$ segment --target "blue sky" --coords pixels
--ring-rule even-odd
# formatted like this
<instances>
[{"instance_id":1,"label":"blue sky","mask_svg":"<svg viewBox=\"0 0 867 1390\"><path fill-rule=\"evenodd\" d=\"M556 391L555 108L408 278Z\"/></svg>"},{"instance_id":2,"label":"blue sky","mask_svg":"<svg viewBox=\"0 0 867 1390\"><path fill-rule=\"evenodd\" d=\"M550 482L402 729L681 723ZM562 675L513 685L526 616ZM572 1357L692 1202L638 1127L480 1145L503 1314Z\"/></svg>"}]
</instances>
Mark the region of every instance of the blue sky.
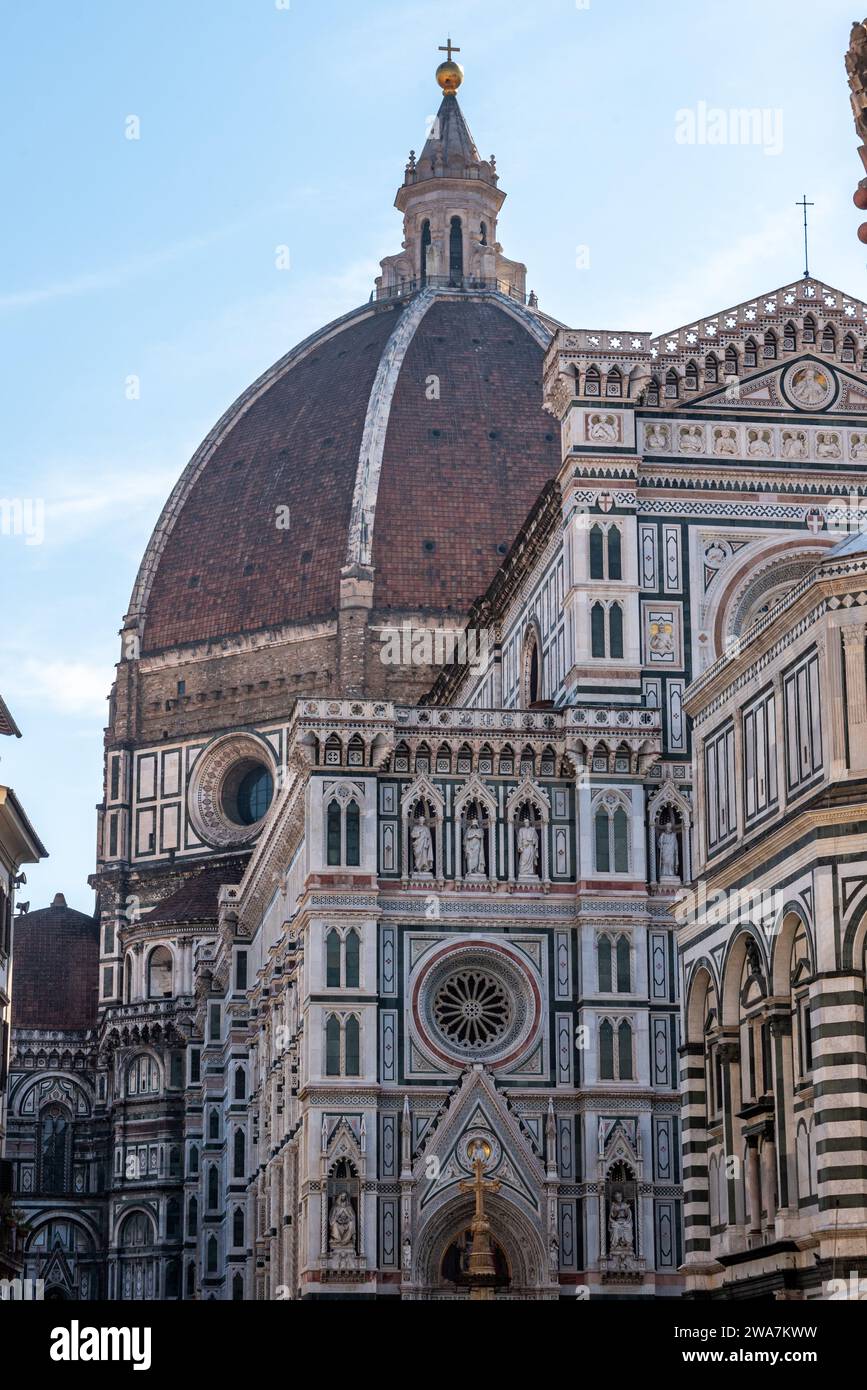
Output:
<instances>
[{"instance_id":1,"label":"blue sky","mask_svg":"<svg viewBox=\"0 0 867 1390\"><path fill-rule=\"evenodd\" d=\"M44 541L0 533L0 686L25 736L0 745L0 778L14 786L51 853L22 894L38 907L61 889L71 904L89 911L106 699L119 647L117 635L142 551L175 478L215 419L252 379L309 332L368 297L379 258L400 248L400 219L392 204L410 147L420 148L439 95L432 76L449 29L466 70L461 103L483 156L494 151L507 201L499 226L504 251L526 262L543 307L571 326L665 330L798 278L804 268L797 198L813 198L811 269L856 296L867 291L867 251L858 244L851 196L861 171L843 63L853 11L850 0L728 0L725 6L657 0L464 0L453 4L371 0L154 0L141 5L89 0L78 6L23 5L6 11L0 111L5 212L0 270L0 329L4 344L0 496L44 501ZM678 111L699 109L759 108L771 114L766 144L681 143ZM275 266L279 246L289 246L290 269ZM140 139L127 138L135 116Z\"/></svg>"}]
</instances>

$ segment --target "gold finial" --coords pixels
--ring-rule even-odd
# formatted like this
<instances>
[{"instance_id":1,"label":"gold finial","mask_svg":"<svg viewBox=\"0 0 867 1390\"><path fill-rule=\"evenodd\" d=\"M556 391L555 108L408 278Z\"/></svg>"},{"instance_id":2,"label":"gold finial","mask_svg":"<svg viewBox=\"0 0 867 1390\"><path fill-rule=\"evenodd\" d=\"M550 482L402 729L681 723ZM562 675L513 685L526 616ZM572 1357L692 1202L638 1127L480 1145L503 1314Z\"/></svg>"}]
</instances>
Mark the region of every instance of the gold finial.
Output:
<instances>
[{"instance_id":1,"label":"gold finial","mask_svg":"<svg viewBox=\"0 0 867 1390\"><path fill-rule=\"evenodd\" d=\"M445 94L454 94L463 82L464 72L460 64L452 60L452 55L461 51L458 47L453 46L449 37L447 46L440 46L438 51L447 52L447 60L441 63L436 71L436 80Z\"/></svg>"}]
</instances>

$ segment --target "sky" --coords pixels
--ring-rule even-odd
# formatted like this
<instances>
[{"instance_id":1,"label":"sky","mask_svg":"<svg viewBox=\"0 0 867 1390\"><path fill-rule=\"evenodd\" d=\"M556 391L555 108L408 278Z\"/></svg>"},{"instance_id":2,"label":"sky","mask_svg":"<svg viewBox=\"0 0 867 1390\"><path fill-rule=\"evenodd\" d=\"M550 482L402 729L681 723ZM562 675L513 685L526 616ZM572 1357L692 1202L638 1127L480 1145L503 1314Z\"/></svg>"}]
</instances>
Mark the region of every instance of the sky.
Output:
<instances>
[{"instance_id":1,"label":"sky","mask_svg":"<svg viewBox=\"0 0 867 1390\"><path fill-rule=\"evenodd\" d=\"M0 260L0 499L21 505L0 515L0 688L24 736L0 741L0 781L13 786L49 851L19 896L38 908L61 890L71 905L90 912L106 701L119 651L119 630L142 553L172 485L212 424L251 381L308 333L368 299L380 258L400 249L402 222L392 203L411 147L419 151L440 96L432 76L450 32L466 74L459 100L483 157L495 152L506 201L498 229L505 254L525 262L542 308L571 327L662 332L795 280L804 272L800 197L812 200L810 269L815 275L857 297L867 293L867 250L858 243L852 193L862 173L843 63L854 8L850 0L727 0L726 5L667 0L436 0L149 0L145 5L89 0L81 6L7 6L3 24L0 142L5 209ZM737 138L730 112L760 113L747 143Z\"/></svg>"}]
</instances>

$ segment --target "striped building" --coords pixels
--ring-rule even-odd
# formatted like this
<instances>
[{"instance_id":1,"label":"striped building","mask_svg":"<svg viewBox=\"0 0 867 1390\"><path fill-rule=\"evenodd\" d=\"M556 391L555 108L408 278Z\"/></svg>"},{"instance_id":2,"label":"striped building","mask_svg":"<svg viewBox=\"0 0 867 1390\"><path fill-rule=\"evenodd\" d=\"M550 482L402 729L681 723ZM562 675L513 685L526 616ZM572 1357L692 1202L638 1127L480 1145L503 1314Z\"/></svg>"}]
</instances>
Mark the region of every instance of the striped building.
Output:
<instances>
[{"instance_id":1,"label":"striped building","mask_svg":"<svg viewBox=\"0 0 867 1390\"><path fill-rule=\"evenodd\" d=\"M685 704L694 724L696 774L696 877L677 914L684 987L684 1041L681 1054L686 1291L697 1297L851 1298L867 1272L867 1056L865 1052L865 948L867 944L867 685L865 679L867 540L858 532L844 540L691 686Z\"/></svg>"}]
</instances>

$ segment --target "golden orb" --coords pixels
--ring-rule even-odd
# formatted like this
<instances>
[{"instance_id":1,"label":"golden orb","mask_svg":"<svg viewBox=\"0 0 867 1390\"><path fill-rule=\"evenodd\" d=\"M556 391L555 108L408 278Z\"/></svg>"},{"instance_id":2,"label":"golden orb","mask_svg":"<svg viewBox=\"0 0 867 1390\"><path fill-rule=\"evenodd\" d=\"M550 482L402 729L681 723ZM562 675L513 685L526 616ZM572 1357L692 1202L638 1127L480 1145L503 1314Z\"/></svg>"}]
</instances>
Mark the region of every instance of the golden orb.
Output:
<instances>
[{"instance_id":1,"label":"golden orb","mask_svg":"<svg viewBox=\"0 0 867 1390\"><path fill-rule=\"evenodd\" d=\"M461 65L450 59L441 63L436 71L436 80L445 94L454 94L463 82L464 71Z\"/></svg>"}]
</instances>

